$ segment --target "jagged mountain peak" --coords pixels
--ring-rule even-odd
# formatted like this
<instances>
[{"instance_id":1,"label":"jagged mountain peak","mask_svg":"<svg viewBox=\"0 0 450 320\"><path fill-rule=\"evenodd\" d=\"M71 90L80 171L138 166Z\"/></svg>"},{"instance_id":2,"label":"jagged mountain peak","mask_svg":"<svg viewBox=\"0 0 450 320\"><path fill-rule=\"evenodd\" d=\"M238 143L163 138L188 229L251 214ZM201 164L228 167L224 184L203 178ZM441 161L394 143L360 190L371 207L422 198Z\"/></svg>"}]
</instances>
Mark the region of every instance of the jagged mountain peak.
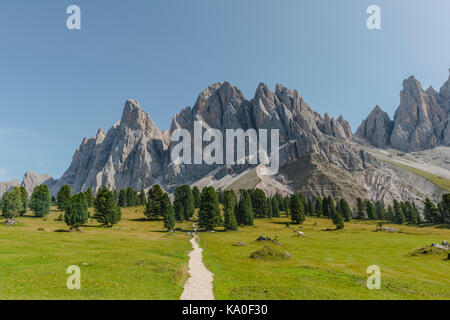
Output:
<instances>
[{"instance_id":1,"label":"jagged mountain peak","mask_svg":"<svg viewBox=\"0 0 450 320\"><path fill-rule=\"evenodd\" d=\"M376 107L362 123L357 132L357 138L363 138L378 147L383 148L390 146L396 149L407 152L431 149L439 145L450 146L450 78L441 88L439 93L430 86L425 92L421 84L413 75L403 81L403 87L400 93L400 103L394 115L393 123L387 114Z\"/></svg>"}]
</instances>

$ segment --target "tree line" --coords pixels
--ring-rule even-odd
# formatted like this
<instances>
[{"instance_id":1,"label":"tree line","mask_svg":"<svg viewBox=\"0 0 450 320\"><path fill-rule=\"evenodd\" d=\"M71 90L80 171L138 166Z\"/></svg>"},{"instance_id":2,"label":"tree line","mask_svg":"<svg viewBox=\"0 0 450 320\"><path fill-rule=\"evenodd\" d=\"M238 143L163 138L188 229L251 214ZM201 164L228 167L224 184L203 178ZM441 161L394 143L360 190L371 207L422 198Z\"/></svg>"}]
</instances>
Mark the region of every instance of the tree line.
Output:
<instances>
[{"instance_id":1,"label":"tree line","mask_svg":"<svg viewBox=\"0 0 450 320\"><path fill-rule=\"evenodd\" d=\"M344 228L344 223L352 219L361 220L380 220L400 224L406 223L417 224L426 222L437 223L450 223L450 194L443 195L441 201L436 204L427 198L424 203L424 208L421 215L415 204L408 201L400 202L396 200L386 208L381 201L373 202L366 199L356 198L356 206L353 210L345 199L335 199L331 196L325 197L306 198L300 194L285 196L277 194L269 198L262 189L242 189L237 194L232 190L216 190L212 187L206 187L201 191L196 187L192 188L188 185L177 186L173 194L173 203L168 193L155 183L146 193L143 189L139 193L130 187L111 191L105 187L99 190L95 197L91 187L87 191L72 195L69 185L62 187L53 201L64 214L64 221L72 228L78 228L88 222L89 216L106 226L112 226L121 220L121 208L140 206L145 206L144 214L149 219L162 219L166 230L174 230L176 223L191 219L194 215L195 209L198 209L198 226L204 230L212 230L218 227L223 227L228 231L236 230L241 226L252 226L255 219L277 217L284 213L295 224L301 224L307 216L331 219L338 230ZM35 187L30 199L25 187L15 187L12 191L4 193L0 203L3 217L12 219L25 213L29 207L37 217L44 217L49 213L52 202L47 184ZM90 216L89 208L94 208L94 215Z\"/></svg>"}]
</instances>

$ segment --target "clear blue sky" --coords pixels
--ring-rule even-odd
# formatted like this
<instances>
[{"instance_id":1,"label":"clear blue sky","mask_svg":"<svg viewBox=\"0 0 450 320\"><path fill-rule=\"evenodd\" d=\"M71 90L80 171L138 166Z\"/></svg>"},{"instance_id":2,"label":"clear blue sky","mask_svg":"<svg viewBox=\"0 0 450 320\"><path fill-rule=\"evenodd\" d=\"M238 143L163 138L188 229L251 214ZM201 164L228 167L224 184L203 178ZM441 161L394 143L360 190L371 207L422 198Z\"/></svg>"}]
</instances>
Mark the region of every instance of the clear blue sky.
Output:
<instances>
[{"instance_id":1,"label":"clear blue sky","mask_svg":"<svg viewBox=\"0 0 450 320\"><path fill-rule=\"evenodd\" d=\"M20 179L27 169L59 178L71 162L73 153L84 137L94 136L99 126L107 130L120 118L125 100L129 98L138 99L143 107L162 129L169 127L173 115L185 106L193 105L198 94L211 83L227 80L242 90L247 98L252 98L258 82L265 82L273 89L277 82L298 90L309 104L320 113L328 112L332 116L342 115L350 121L353 131L377 103L392 116L399 102L399 93L403 79L414 73L425 87L439 88L447 78L450 65L450 0L415 1L411 0L176 0L108 0L49 0L41 1L19 0L1 0L0 5L0 180ZM72 4L80 5L82 12L82 31L69 31L66 27L66 8ZM371 4L380 5L382 12L382 30L370 31L366 28L366 8Z\"/></svg>"}]
</instances>

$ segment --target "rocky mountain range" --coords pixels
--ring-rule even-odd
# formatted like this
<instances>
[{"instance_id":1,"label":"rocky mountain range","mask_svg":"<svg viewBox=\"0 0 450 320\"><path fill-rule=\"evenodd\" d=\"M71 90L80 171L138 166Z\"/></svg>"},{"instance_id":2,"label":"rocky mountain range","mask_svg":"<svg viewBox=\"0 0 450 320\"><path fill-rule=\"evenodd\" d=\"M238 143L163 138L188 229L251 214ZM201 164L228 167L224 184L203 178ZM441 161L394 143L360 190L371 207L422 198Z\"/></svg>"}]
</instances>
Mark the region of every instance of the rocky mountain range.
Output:
<instances>
[{"instance_id":1,"label":"rocky mountain range","mask_svg":"<svg viewBox=\"0 0 450 320\"><path fill-rule=\"evenodd\" d=\"M193 107L187 107L174 116L170 130L161 131L136 100L127 100L121 120L106 132L99 128L95 137L85 138L75 152L70 166L60 179L54 180L47 176L26 175L22 184L29 187L46 182L54 195L65 184L70 185L73 192L86 191L90 186L95 191L104 186L114 190L130 186L136 190L147 189L157 182L170 192L179 184L186 184L234 189L260 187L270 194L300 192L307 196L328 195L347 198L353 204L358 196L391 203L393 199L421 202L425 197L438 198L444 191L428 180L378 157L367 144L380 148L393 147L400 150L413 151L440 145L449 145L450 90L448 80L438 93L430 89L423 91L418 81L412 77L404 81L400 106L393 120L377 106L363 122L354 137L349 124L342 116L335 120L326 114L322 117L309 106L298 92L277 84L273 92L263 83L259 84L253 98L247 100L239 89L227 82L213 84L200 93ZM280 170L276 176L265 176L261 174L261 165L240 164L224 165L192 164L176 164L171 161L170 153L179 141L171 141L171 134L178 129L185 129L194 137L194 121L201 121L204 128L216 128L225 136L225 129L278 129L280 134ZM8 189L11 185L0 185L0 191Z\"/></svg>"},{"instance_id":2,"label":"rocky mountain range","mask_svg":"<svg viewBox=\"0 0 450 320\"><path fill-rule=\"evenodd\" d=\"M392 148L406 152L411 152L429 149L439 146L450 146L450 76L446 83L442 86L438 92L431 87L426 90L423 89L420 83L415 77L411 76L403 82L403 89L400 93L400 104L394 116L393 121L378 105L361 124L357 131L355 138L362 139L379 148Z\"/></svg>"},{"instance_id":3,"label":"rocky mountain range","mask_svg":"<svg viewBox=\"0 0 450 320\"><path fill-rule=\"evenodd\" d=\"M39 174L29 171L27 171L24 175L21 184L18 180L14 180L7 182L0 182L0 197L4 192L12 190L15 186L24 187L31 197L34 188L39 185L44 184L53 185L54 181L50 174Z\"/></svg>"}]
</instances>

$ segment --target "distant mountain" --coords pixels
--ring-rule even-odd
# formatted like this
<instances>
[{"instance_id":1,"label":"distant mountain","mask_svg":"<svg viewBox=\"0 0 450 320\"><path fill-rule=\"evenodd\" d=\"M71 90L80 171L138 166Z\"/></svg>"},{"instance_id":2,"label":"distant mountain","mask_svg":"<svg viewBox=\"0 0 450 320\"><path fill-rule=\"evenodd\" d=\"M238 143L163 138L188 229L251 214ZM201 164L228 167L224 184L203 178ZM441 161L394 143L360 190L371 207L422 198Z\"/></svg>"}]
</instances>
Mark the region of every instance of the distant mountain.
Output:
<instances>
[{"instance_id":1,"label":"distant mountain","mask_svg":"<svg viewBox=\"0 0 450 320\"><path fill-rule=\"evenodd\" d=\"M400 94L400 104L395 114L393 121L377 106L366 119L362 122L355 135L355 139L362 139L367 141L378 148L386 148L390 147L396 149L406 152L411 152L429 149L439 146L450 146L450 78L441 88L439 93L431 87L425 91L418 80L411 76L403 82L403 89Z\"/></svg>"},{"instance_id":2,"label":"distant mountain","mask_svg":"<svg viewBox=\"0 0 450 320\"><path fill-rule=\"evenodd\" d=\"M31 195L35 187L42 184L46 184L50 185L54 184L54 180L52 178L49 174L39 174L29 171L27 171L24 175L23 179L21 184L19 181L15 180L8 182L0 182L0 197L7 191L11 191L14 187L19 186L25 187L29 195Z\"/></svg>"},{"instance_id":3,"label":"distant mountain","mask_svg":"<svg viewBox=\"0 0 450 320\"><path fill-rule=\"evenodd\" d=\"M234 189L260 187L270 194L278 192L284 194L300 192L307 196L329 195L346 198L353 204L358 196L391 203L393 199L414 200L439 196L440 190L420 177L403 173L389 163L375 158L362 146L352 141L352 132L349 124L342 116L337 119L319 115L303 99L296 90L290 90L278 84L273 92L262 82L257 88L254 97L248 101L239 89L228 82L213 84L200 93L194 106L185 108L174 117L169 131L161 131L135 100L127 100L122 117L106 134L101 128L95 137L83 140L74 155L71 165L61 178L48 183L54 195L64 184L69 184L74 192L84 191L90 187L97 191L102 185L114 190L130 186L137 190L146 189L157 183L170 192L177 185L186 183L199 186L212 185L216 187ZM192 165L171 163L170 153L178 142L171 142L170 137L174 130L184 128L194 136L194 121L202 121L205 128L216 128L224 134L226 129L280 129L280 172L274 176L262 176L260 165L210 165L204 164ZM389 141L391 127L396 129L378 107L374 112L374 122L370 118L358 134L366 137L373 136L382 146ZM386 134L378 134L378 128L386 128Z\"/></svg>"}]
</instances>

